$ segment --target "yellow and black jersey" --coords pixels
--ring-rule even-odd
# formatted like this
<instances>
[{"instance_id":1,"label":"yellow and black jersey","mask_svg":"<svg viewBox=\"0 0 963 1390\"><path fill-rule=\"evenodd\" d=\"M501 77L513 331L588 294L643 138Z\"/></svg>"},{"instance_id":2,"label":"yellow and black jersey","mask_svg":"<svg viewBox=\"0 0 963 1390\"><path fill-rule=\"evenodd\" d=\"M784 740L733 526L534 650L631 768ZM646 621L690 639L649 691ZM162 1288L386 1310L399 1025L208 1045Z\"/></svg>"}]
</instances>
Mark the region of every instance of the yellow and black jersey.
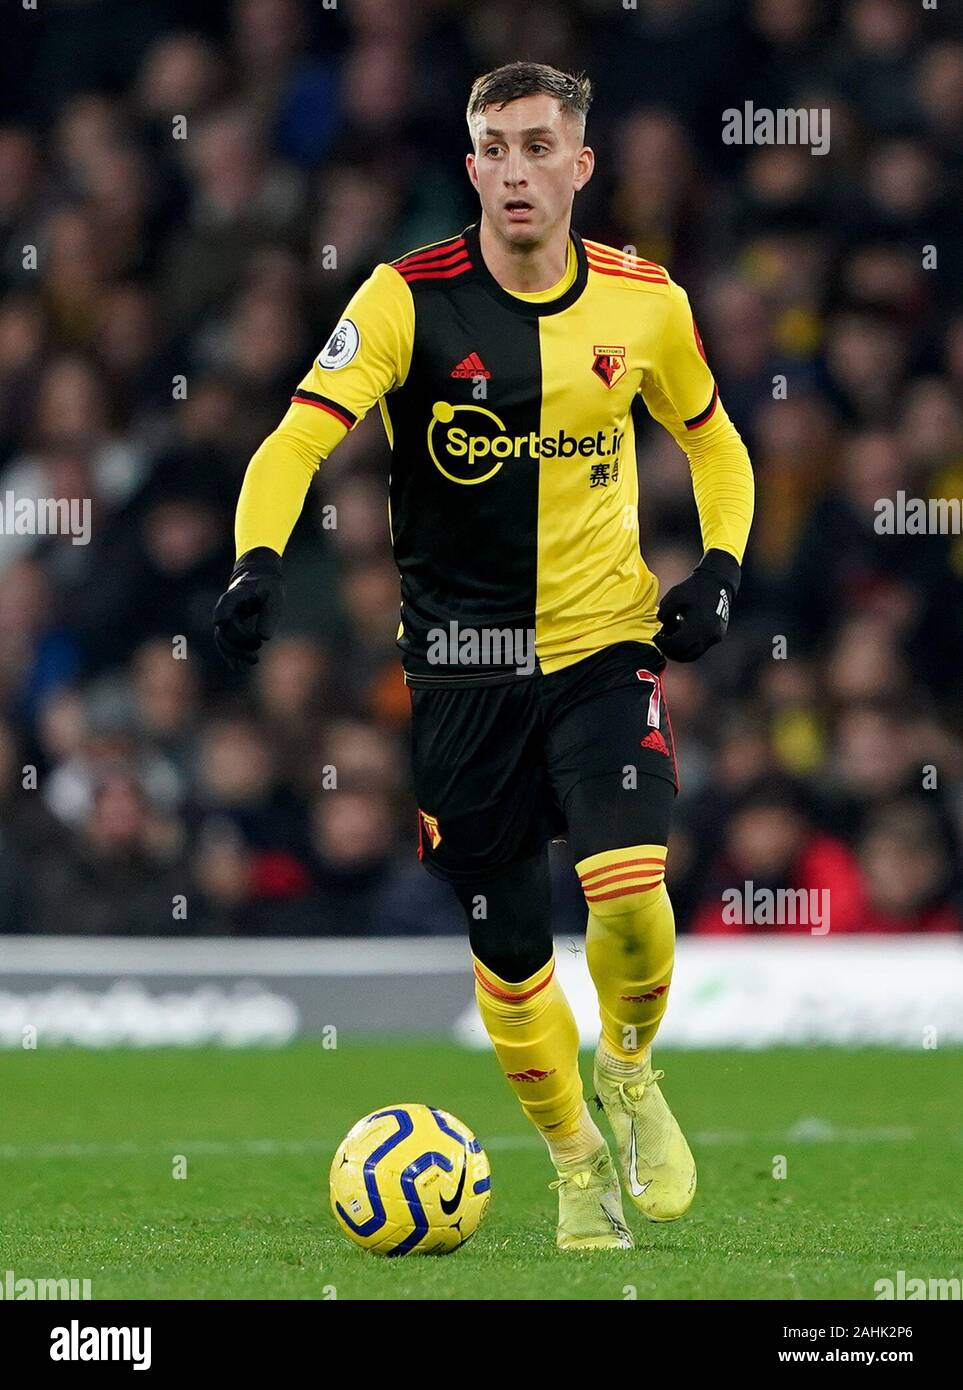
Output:
<instances>
[{"instance_id":1,"label":"yellow and black jersey","mask_svg":"<svg viewBox=\"0 0 963 1390\"><path fill-rule=\"evenodd\" d=\"M657 582L639 554L638 480L631 408L637 395L688 454L705 548L725 549L741 562L752 514L752 474L745 448L721 405L685 293L661 266L571 234L567 273L554 289L524 296L502 289L481 259L478 223L458 235L377 267L358 291L296 392L284 420L250 463L237 512L237 553L265 544L282 553L316 466L377 401L392 449L388 522L401 581L400 644L409 685L499 682L561 669L620 640L649 641L657 631ZM520 659L519 634L529 634L532 660Z\"/></svg>"}]
</instances>

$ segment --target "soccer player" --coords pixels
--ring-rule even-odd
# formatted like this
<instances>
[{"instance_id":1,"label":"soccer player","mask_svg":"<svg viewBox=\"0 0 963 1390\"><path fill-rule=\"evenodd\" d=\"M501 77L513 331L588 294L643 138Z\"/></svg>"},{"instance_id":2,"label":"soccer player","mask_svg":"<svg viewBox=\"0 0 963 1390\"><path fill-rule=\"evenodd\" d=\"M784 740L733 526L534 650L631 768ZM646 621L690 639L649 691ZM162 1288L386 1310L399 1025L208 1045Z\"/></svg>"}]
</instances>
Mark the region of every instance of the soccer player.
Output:
<instances>
[{"instance_id":1,"label":"soccer player","mask_svg":"<svg viewBox=\"0 0 963 1390\"><path fill-rule=\"evenodd\" d=\"M251 662L276 625L282 600L281 557L317 466L377 401L391 448L389 527L402 590L398 639L411 698L414 783L419 809L419 853L427 870L450 883L466 912L478 1005L501 1069L547 1145L558 1176L558 1245L561 1249L630 1247L617 1167L582 1093L575 1020L554 972L547 843L567 837L587 906L586 960L600 1000L601 1032L594 1067L594 1091L611 1127L629 1200L650 1221L672 1221L689 1209L697 1183L694 1157L659 1088L650 1048L665 1010L673 966L674 918L663 878L671 808L677 785L673 740L662 680L666 659L692 661L725 636L751 520L754 486L747 452L719 399L686 295L660 265L580 237L570 227L573 199L593 173L594 153L584 142L590 82L535 63L512 63L477 79L470 94L468 174L481 200L481 219L461 232L373 269L294 394L285 417L248 464L236 515L237 565L215 612L216 641L230 663ZM688 455L705 554L692 576L662 597L639 552L637 468L631 407L638 396Z\"/></svg>"}]
</instances>

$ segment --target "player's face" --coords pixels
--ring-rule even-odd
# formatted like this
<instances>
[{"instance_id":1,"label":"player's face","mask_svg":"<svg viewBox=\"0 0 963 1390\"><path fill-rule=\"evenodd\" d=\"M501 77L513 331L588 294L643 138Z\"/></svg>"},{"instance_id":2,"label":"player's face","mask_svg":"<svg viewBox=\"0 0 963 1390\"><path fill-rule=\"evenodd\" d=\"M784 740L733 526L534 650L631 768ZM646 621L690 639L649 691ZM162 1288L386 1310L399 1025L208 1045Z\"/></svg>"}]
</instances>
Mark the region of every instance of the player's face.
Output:
<instances>
[{"instance_id":1,"label":"player's face","mask_svg":"<svg viewBox=\"0 0 963 1390\"><path fill-rule=\"evenodd\" d=\"M474 152L466 157L469 175L478 191L486 220L506 240L517 245L537 246L561 223L568 224L574 194L590 179L594 164L593 151L582 143L581 122L562 112L556 98L540 94L518 99L501 108L489 107L473 120Z\"/></svg>"}]
</instances>

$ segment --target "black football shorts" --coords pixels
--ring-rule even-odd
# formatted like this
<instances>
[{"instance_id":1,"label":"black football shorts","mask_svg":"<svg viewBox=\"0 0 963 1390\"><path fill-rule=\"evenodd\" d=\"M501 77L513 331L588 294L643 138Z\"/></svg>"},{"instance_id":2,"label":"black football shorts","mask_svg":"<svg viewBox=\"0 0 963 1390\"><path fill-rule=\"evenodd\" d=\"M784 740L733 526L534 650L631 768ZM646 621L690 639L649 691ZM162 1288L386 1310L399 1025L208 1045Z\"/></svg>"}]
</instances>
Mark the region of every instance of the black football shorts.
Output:
<instances>
[{"instance_id":1,"label":"black football shorts","mask_svg":"<svg viewBox=\"0 0 963 1390\"><path fill-rule=\"evenodd\" d=\"M492 687L412 689L412 759L418 811L419 855L429 872L452 883L465 884L497 874L515 861L530 856L552 838L567 838L575 862L611 848L667 842L669 813L678 783L673 737L661 676L666 660L653 645L630 641L617 643L561 671Z\"/></svg>"}]
</instances>

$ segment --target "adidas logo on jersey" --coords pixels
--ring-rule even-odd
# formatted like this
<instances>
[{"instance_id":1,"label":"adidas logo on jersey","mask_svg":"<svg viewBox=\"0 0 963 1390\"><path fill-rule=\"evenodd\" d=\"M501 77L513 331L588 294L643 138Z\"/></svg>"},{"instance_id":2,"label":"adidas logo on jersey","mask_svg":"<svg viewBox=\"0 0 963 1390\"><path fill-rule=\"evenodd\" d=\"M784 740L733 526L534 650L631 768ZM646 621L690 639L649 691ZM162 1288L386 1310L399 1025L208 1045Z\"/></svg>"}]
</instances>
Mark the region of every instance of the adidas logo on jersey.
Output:
<instances>
[{"instance_id":1,"label":"adidas logo on jersey","mask_svg":"<svg viewBox=\"0 0 963 1390\"><path fill-rule=\"evenodd\" d=\"M452 369L450 376L457 379L491 378L492 374L485 366L480 357L475 351L467 356Z\"/></svg>"}]
</instances>

